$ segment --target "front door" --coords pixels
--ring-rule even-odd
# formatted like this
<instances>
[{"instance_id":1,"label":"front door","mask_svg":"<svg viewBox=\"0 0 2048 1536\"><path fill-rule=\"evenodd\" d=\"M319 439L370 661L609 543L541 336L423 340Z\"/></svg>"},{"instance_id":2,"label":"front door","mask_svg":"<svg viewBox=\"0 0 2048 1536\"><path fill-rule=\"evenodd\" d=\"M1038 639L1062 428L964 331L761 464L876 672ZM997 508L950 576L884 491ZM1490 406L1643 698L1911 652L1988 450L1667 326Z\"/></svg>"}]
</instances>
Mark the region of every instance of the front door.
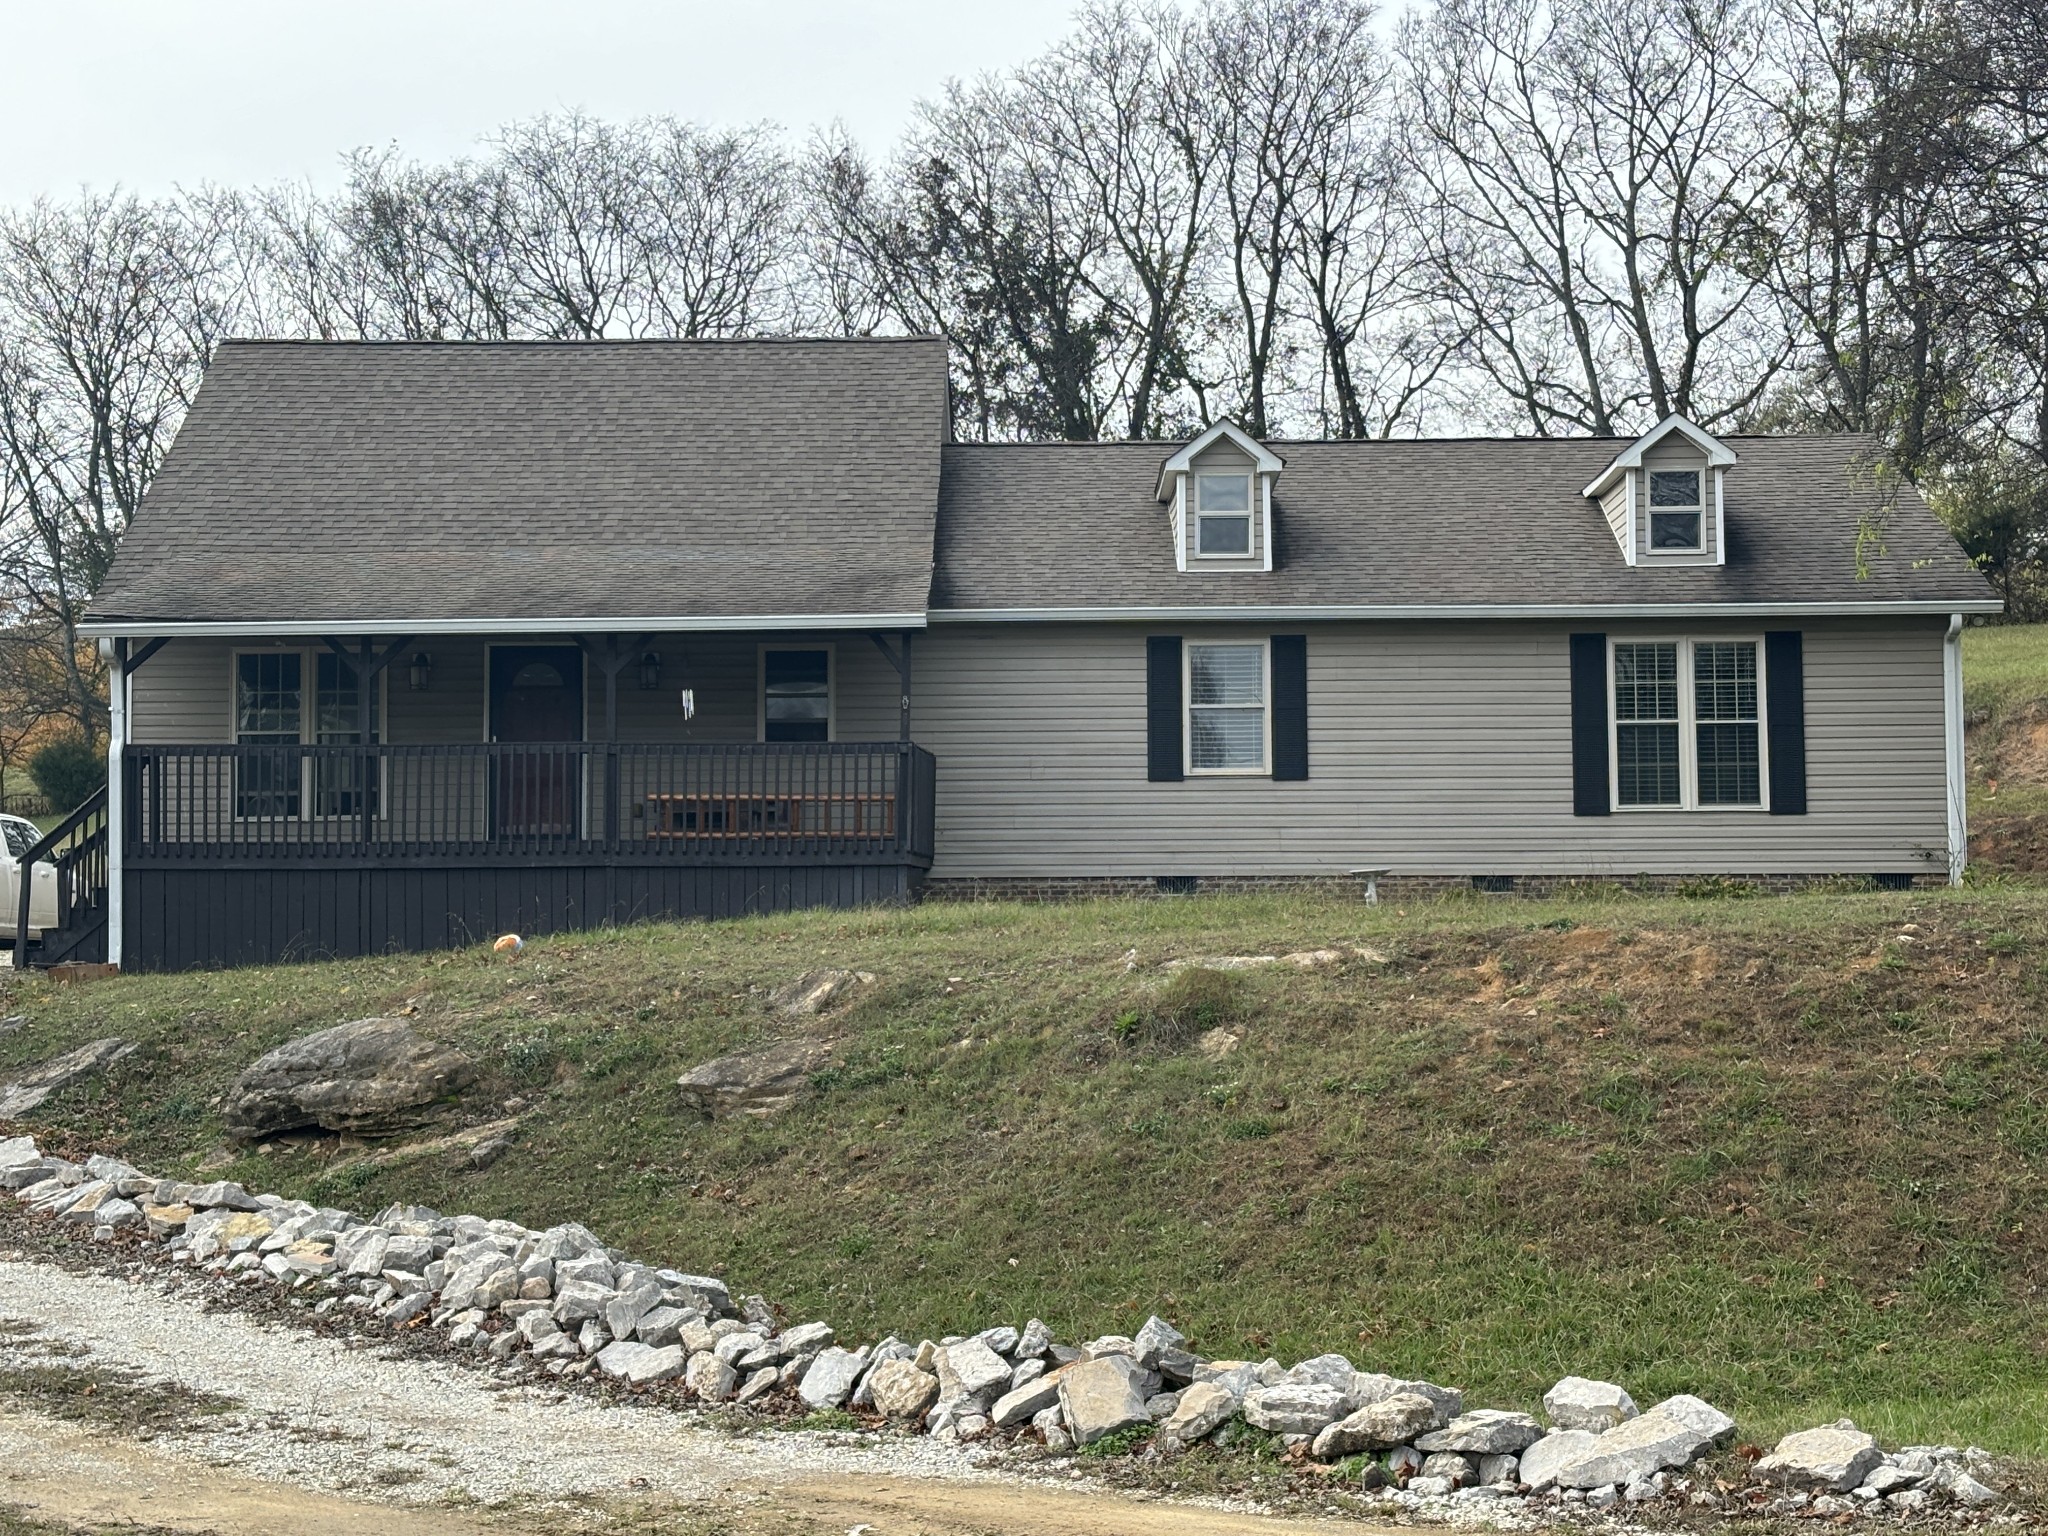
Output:
<instances>
[{"instance_id":1,"label":"front door","mask_svg":"<svg viewBox=\"0 0 2048 1536\"><path fill-rule=\"evenodd\" d=\"M563 749L563 744L583 741L583 653L575 646L497 646L489 651L489 729L494 744L535 744L530 751L511 750L498 753L493 789L493 835L574 837L580 828L582 791L581 754Z\"/></svg>"}]
</instances>

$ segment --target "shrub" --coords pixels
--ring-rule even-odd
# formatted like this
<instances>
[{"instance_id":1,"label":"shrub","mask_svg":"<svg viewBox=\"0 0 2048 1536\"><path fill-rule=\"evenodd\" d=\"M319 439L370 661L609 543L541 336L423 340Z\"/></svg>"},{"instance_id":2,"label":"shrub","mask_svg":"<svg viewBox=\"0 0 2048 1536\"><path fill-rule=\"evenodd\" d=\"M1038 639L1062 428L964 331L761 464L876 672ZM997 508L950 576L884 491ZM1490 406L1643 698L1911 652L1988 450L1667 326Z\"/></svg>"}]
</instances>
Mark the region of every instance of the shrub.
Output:
<instances>
[{"instance_id":1,"label":"shrub","mask_svg":"<svg viewBox=\"0 0 2048 1536\"><path fill-rule=\"evenodd\" d=\"M79 737L69 736L52 741L34 754L29 763L30 775L49 802L53 814L68 814L106 783L106 759Z\"/></svg>"}]
</instances>

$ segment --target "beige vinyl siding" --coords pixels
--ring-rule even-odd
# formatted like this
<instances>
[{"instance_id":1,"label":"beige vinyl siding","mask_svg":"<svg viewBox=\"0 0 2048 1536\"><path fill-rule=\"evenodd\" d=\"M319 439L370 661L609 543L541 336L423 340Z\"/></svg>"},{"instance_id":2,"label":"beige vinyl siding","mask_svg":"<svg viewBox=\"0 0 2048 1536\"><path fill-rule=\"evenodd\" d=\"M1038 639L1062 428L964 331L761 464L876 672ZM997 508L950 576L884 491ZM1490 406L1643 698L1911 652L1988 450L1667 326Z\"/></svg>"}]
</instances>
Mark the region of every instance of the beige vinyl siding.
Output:
<instances>
[{"instance_id":1,"label":"beige vinyl siding","mask_svg":"<svg viewBox=\"0 0 2048 1536\"><path fill-rule=\"evenodd\" d=\"M766 644L814 645L834 650L834 738L841 741L894 740L900 732L897 673L865 633L851 633L820 640L798 634L659 635L632 652L618 682L619 739L640 742L751 742L759 739L759 649ZM179 639L169 642L133 677L131 688L130 740L146 744L215 744L233 741L233 655L240 651L290 650L317 655L321 643ZM481 742L486 739L486 643L482 638L434 636L407 647L386 671L388 741L397 744ZM593 662L585 667L586 738L600 740L604 730L604 677ZM661 655L660 685L652 692L638 687L638 656L646 649ZM407 666L417 650L433 658L429 688L419 693L408 688ZM693 721L683 720L679 690L694 688L698 713ZM560 645L557 638L489 643Z\"/></svg>"},{"instance_id":2,"label":"beige vinyl siding","mask_svg":"<svg viewBox=\"0 0 2048 1536\"><path fill-rule=\"evenodd\" d=\"M1674 433L1645 455L1638 486L1636 514L1639 563L1661 565L1711 565L1717 562L1715 503L1715 476L1704 456L1679 434ZM1702 548L1699 552L1672 553L1653 550L1649 536L1650 496L1650 472L1658 470L1696 470L1700 476L1704 506Z\"/></svg>"},{"instance_id":3,"label":"beige vinyl siding","mask_svg":"<svg viewBox=\"0 0 2048 1536\"><path fill-rule=\"evenodd\" d=\"M618 683L618 740L627 743L752 743L759 739L760 648L766 644L815 645L833 650L833 739L844 742L896 740L900 727L898 674L865 633L854 632L820 640L798 634L659 635L631 652ZM234 654L243 651L295 651L305 656L308 687L321 642L172 640L133 676L129 738L139 744L225 744L234 741ZM521 642L435 635L408 646L383 674L387 697L384 739L394 745L481 743L487 738L486 653L488 644L564 644L557 636ZM383 789L386 827L431 827L440 835L482 837L490 801L488 770L482 762L395 756L384 765ZM183 831L222 835L233 822L232 770L222 762L173 763L166 804L182 803ZM654 792L673 786L675 769L667 759L626 757L621 764L622 819ZM604 677L594 662L585 662L586 740L604 737ZM429 687L416 693L409 686L407 665L418 650L432 657ZM648 649L661 655L659 688L640 689L638 659ZM602 787L594 772L584 794L585 813L594 827L603 817ZM684 687L694 688L698 715L685 722L679 695ZM761 771L738 763L722 770L727 788L745 787L735 775Z\"/></svg>"},{"instance_id":4,"label":"beige vinyl siding","mask_svg":"<svg viewBox=\"0 0 2048 1536\"><path fill-rule=\"evenodd\" d=\"M1630 519L1629 498L1632 482L1630 472L1622 472L1600 499L1601 508L1615 537L1618 549L1626 556L1629 546L1629 523Z\"/></svg>"},{"instance_id":5,"label":"beige vinyl siding","mask_svg":"<svg viewBox=\"0 0 2048 1536\"><path fill-rule=\"evenodd\" d=\"M921 643L913 733L938 759L936 877L1199 874L1329 874L1369 866L1416 874L1930 872L1943 869L1946 823L1940 622L1829 621L1804 625L1809 815L1775 818L1757 811L1631 812L1587 819L1572 816L1568 634L1594 625L1504 623L1304 626L1308 637L1310 778L1297 784L1258 779L1145 780L1145 636L1166 626L939 626ZM1626 634L1757 635L1761 627L1707 623L1610 628Z\"/></svg>"}]
</instances>

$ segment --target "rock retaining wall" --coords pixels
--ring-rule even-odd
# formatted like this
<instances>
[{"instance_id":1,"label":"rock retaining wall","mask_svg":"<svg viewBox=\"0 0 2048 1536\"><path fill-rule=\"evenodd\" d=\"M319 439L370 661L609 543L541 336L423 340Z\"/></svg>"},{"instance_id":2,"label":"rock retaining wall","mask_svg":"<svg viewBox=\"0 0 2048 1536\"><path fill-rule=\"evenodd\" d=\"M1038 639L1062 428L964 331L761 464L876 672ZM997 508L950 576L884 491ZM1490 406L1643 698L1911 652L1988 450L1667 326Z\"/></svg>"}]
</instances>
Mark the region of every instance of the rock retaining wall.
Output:
<instances>
[{"instance_id":1,"label":"rock retaining wall","mask_svg":"<svg viewBox=\"0 0 2048 1536\"><path fill-rule=\"evenodd\" d=\"M537 1231L510 1222L395 1205L368 1219L219 1182L202 1184L155 1178L109 1156L77 1162L41 1154L30 1137L0 1141L0 1181L33 1215L237 1283L295 1291L315 1315L350 1310L377 1327L432 1332L448 1350L479 1354L502 1373L574 1380L596 1377L709 1405L743 1405L790 1414L845 1410L867 1427L1067 1452L1104 1443L1169 1458L1209 1440L1224 1445L1271 1436L1296 1463L1341 1464L1365 1492L1410 1510L1534 1502L1593 1510L1656 1501L1781 1513L1910 1515L1942 1506L1964 1518L2002 1503L1988 1456L1944 1446L1885 1451L1847 1420L1784 1437L1742 1483L1711 1482L1688 1471L1702 1457L1733 1442L1736 1421L1695 1396L1678 1395L1641 1410L1619 1385L1567 1376L1543 1397L1544 1415L1467 1406L1459 1389L1362 1370L1337 1353L1294 1363L1206 1359L1157 1316L1132 1335L1065 1345L1038 1319L935 1341L892 1337L851 1346L822 1321L785 1326L761 1297L735 1298L723 1280L637 1261L573 1222Z\"/></svg>"}]
</instances>

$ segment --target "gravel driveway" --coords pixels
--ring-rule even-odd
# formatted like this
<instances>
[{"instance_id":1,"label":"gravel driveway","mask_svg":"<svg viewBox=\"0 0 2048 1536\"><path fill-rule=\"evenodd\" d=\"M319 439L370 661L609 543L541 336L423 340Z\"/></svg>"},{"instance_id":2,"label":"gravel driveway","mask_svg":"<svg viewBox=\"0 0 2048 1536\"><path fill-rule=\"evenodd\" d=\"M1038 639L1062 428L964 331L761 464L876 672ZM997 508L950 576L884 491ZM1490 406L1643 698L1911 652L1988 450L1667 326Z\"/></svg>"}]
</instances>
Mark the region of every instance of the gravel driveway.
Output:
<instances>
[{"instance_id":1,"label":"gravel driveway","mask_svg":"<svg viewBox=\"0 0 2048 1536\"><path fill-rule=\"evenodd\" d=\"M496 1507L516 1525L555 1530L571 1507L593 1514L638 1505L724 1510L765 1509L796 1518L773 1529L845 1531L866 1516L873 1531L1164 1532L1310 1531L1319 1526L1073 1490L975 1466L974 1452L921 1437L879 1444L826 1433L727 1432L670 1411L608 1403L544 1387L503 1385L472 1371L202 1306L179 1280L81 1274L44 1261L0 1261L0 1370L100 1366L231 1400L223 1412L190 1414L181 1426L122 1453L164 1465L217 1468L240 1489L264 1485L305 1495L302 1529L354 1530L346 1520L317 1518L316 1499L341 1511L371 1503L415 1510ZM36 1427L15 1413L0 1421L0 1458L21 1444L43 1444L52 1463L35 1500L48 1507L52 1489L148 1481L149 1470L89 1469L92 1434L76 1425ZM183 1497L174 1488L124 1516L158 1520ZM208 1528L234 1529L232 1515L207 1521ZM18 1485L29 1471L15 1461L8 1480ZM99 1505L71 1511L100 1518ZM1366 1530L1350 1520L1329 1529Z\"/></svg>"}]
</instances>

